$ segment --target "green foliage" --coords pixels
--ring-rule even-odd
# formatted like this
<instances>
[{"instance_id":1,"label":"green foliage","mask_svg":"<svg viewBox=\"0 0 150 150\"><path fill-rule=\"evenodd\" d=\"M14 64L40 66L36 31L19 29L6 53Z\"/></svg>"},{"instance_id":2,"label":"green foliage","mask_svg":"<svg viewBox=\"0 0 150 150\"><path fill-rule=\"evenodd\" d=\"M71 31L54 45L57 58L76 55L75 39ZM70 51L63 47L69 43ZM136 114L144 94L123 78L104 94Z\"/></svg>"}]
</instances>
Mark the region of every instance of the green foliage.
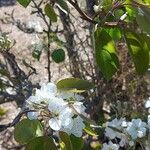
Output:
<instances>
[{"instance_id":1,"label":"green foliage","mask_svg":"<svg viewBox=\"0 0 150 150\"><path fill-rule=\"evenodd\" d=\"M57 148L55 144L54 143L53 139L49 136L50 137L46 136L40 136L42 137L37 137L31 140L26 146L25 150L57 150Z\"/></svg>"},{"instance_id":2,"label":"green foliage","mask_svg":"<svg viewBox=\"0 0 150 150\"><path fill-rule=\"evenodd\" d=\"M62 9L63 11L64 9L67 13L69 10L68 6L65 0L56 0L56 4L57 2L58 4Z\"/></svg>"},{"instance_id":3,"label":"green foliage","mask_svg":"<svg viewBox=\"0 0 150 150\"><path fill-rule=\"evenodd\" d=\"M61 90L71 90L75 92L81 92L83 91L92 89L94 86L93 84L88 81L76 78L68 78L60 80L57 84L57 88Z\"/></svg>"},{"instance_id":4,"label":"green foliage","mask_svg":"<svg viewBox=\"0 0 150 150\"><path fill-rule=\"evenodd\" d=\"M42 136L43 134L43 129L41 124L38 120L34 120L24 119L22 120L18 123L17 124L15 127L14 134L15 140L21 144L25 144L29 142L31 140L36 137Z\"/></svg>"},{"instance_id":5,"label":"green foliage","mask_svg":"<svg viewBox=\"0 0 150 150\"><path fill-rule=\"evenodd\" d=\"M116 72L119 66L119 63L118 58L116 54L116 51L115 44L111 37L104 29L99 29L99 28L95 31L94 35L95 41L95 47L96 61L105 78L109 81Z\"/></svg>"},{"instance_id":6,"label":"green foliage","mask_svg":"<svg viewBox=\"0 0 150 150\"><path fill-rule=\"evenodd\" d=\"M63 62L65 59L65 51L62 49L56 49L52 52L51 56L54 62L55 61L57 63Z\"/></svg>"},{"instance_id":7,"label":"green foliage","mask_svg":"<svg viewBox=\"0 0 150 150\"><path fill-rule=\"evenodd\" d=\"M102 2L102 6L104 9L105 10L109 10L112 5L112 0L103 0Z\"/></svg>"},{"instance_id":8,"label":"green foliage","mask_svg":"<svg viewBox=\"0 0 150 150\"><path fill-rule=\"evenodd\" d=\"M22 6L26 8L29 4L30 4L31 0L17 0Z\"/></svg>"},{"instance_id":9,"label":"green foliage","mask_svg":"<svg viewBox=\"0 0 150 150\"><path fill-rule=\"evenodd\" d=\"M137 73L141 75L145 73L147 70L149 66L149 49L147 44L138 34L131 32L125 32L125 37L128 47L128 48L133 60Z\"/></svg>"},{"instance_id":10,"label":"green foliage","mask_svg":"<svg viewBox=\"0 0 150 150\"><path fill-rule=\"evenodd\" d=\"M73 135L71 135L70 138L72 144L73 150L82 150L82 149L84 145L84 141L81 136L81 138L76 137Z\"/></svg>"},{"instance_id":11,"label":"green foliage","mask_svg":"<svg viewBox=\"0 0 150 150\"><path fill-rule=\"evenodd\" d=\"M72 144L70 138L68 134L64 132L59 132L59 135L61 140L64 144L63 150L64 149L69 150L73 150Z\"/></svg>"},{"instance_id":12,"label":"green foliage","mask_svg":"<svg viewBox=\"0 0 150 150\"><path fill-rule=\"evenodd\" d=\"M70 137L67 133L61 132L59 132L59 134L61 141L60 146L61 144L61 150L82 150L83 146L84 146L84 142L82 138L83 137L79 138L74 136L75 135L70 135Z\"/></svg>"},{"instance_id":13,"label":"green foliage","mask_svg":"<svg viewBox=\"0 0 150 150\"><path fill-rule=\"evenodd\" d=\"M106 31L107 31L114 41L119 41L120 40L122 36L121 32L119 28L113 28L109 29L106 29Z\"/></svg>"},{"instance_id":14,"label":"green foliage","mask_svg":"<svg viewBox=\"0 0 150 150\"><path fill-rule=\"evenodd\" d=\"M39 60L41 55L41 51L35 49L34 51L33 49L32 56L32 57L38 60Z\"/></svg>"},{"instance_id":15,"label":"green foliage","mask_svg":"<svg viewBox=\"0 0 150 150\"><path fill-rule=\"evenodd\" d=\"M44 8L45 13L49 18L52 22L57 22L57 15L54 10L52 6L50 4L46 4L45 9Z\"/></svg>"},{"instance_id":16,"label":"green foliage","mask_svg":"<svg viewBox=\"0 0 150 150\"><path fill-rule=\"evenodd\" d=\"M143 28L143 32L144 31L149 34L150 34L150 5L149 7L145 5L141 5L137 8L136 19L138 24L141 28L142 30Z\"/></svg>"},{"instance_id":17,"label":"green foliage","mask_svg":"<svg viewBox=\"0 0 150 150\"><path fill-rule=\"evenodd\" d=\"M92 129L94 128L91 128L89 123L85 122L84 122L86 126L84 129L84 131L88 134L92 136L97 136L97 133Z\"/></svg>"},{"instance_id":18,"label":"green foliage","mask_svg":"<svg viewBox=\"0 0 150 150\"><path fill-rule=\"evenodd\" d=\"M6 110L4 110L4 109L0 107L0 117L5 115L6 114ZM1 87L0 86L0 88L1 88Z\"/></svg>"}]
</instances>

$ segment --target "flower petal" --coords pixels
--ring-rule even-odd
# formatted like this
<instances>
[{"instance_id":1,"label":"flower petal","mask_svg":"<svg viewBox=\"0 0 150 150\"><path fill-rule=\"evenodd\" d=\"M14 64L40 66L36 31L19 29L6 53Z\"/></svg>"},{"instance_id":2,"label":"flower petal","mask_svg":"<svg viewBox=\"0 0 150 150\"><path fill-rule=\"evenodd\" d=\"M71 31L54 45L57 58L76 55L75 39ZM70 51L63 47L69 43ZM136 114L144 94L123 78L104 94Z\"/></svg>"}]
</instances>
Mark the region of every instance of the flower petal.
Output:
<instances>
[{"instance_id":1,"label":"flower petal","mask_svg":"<svg viewBox=\"0 0 150 150\"><path fill-rule=\"evenodd\" d=\"M59 131L61 128L61 121L56 118L52 118L49 120L49 124L52 129L56 131Z\"/></svg>"}]
</instances>

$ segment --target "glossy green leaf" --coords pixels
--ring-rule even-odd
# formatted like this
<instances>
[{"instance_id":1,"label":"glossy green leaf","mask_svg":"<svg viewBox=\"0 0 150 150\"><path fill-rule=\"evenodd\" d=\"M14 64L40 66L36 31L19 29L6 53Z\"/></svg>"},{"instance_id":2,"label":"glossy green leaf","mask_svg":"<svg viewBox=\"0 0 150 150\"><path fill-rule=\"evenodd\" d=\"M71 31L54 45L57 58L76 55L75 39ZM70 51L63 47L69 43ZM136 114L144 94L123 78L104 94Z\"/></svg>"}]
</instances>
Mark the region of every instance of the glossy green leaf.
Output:
<instances>
[{"instance_id":1,"label":"glossy green leaf","mask_svg":"<svg viewBox=\"0 0 150 150\"><path fill-rule=\"evenodd\" d=\"M150 35L150 6L142 5L140 5L137 10L136 18L137 22L141 29Z\"/></svg>"},{"instance_id":2,"label":"glossy green leaf","mask_svg":"<svg viewBox=\"0 0 150 150\"><path fill-rule=\"evenodd\" d=\"M73 150L72 145L70 138L70 137L67 133L63 132L59 132L59 134L61 141L65 144L65 148L63 149L69 150Z\"/></svg>"},{"instance_id":3,"label":"glossy green leaf","mask_svg":"<svg viewBox=\"0 0 150 150\"><path fill-rule=\"evenodd\" d=\"M60 80L57 84L57 88L60 90L74 90L75 89L79 91L83 91L92 89L94 86L93 84L88 81L76 78L68 78Z\"/></svg>"},{"instance_id":4,"label":"glossy green leaf","mask_svg":"<svg viewBox=\"0 0 150 150\"><path fill-rule=\"evenodd\" d=\"M29 4L30 4L31 0L17 0L22 6L26 8Z\"/></svg>"},{"instance_id":5,"label":"glossy green leaf","mask_svg":"<svg viewBox=\"0 0 150 150\"><path fill-rule=\"evenodd\" d=\"M138 34L131 32L126 32L125 35L126 42L128 46L128 48L133 60L137 73L141 75L145 73L147 70L149 66L149 49L147 44L145 40L144 41L141 35L141 38Z\"/></svg>"},{"instance_id":6,"label":"glossy green leaf","mask_svg":"<svg viewBox=\"0 0 150 150\"><path fill-rule=\"evenodd\" d=\"M38 120L34 120L24 119L22 120L18 123L17 124L15 127L14 134L15 140L21 144L25 144L29 142L31 140L36 137L44 135L43 134L43 129L41 124Z\"/></svg>"},{"instance_id":7,"label":"glossy green leaf","mask_svg":"<svg viewBox=\"0 0 150 150\"><path fill-rule=\"evenodd\" d=\"M67 5L66 1L62 0L56 0L56 3L62 8L60 9L66 13L69 11L68 5Z\"/></svg>"},{"instance_id":8,"label":"glossy green leaf","mask_svg":"<svg viewBox=\"0 0 150 150\"><path fill-rule=\"evenodd\" d=\"M112 77L116 72L119 66L119 63L118 58L116 52L115 44L111 37L105 30L97 29L94 34L95 46L96 61L100 69L104 76L107 80L110 80Z\"/></svg>"},{"instance_id":9,"label":"glossy green leaf","mask_svg":"<svg viewBox=\"0 0 150 150\"><path fill-rule=\"evenodd\" d=\"M54 62L55 61L57 63L63 62L65 59L65 51L62 49L56 49L52 52L51 56Z\"/></svg>"},{"instance_id":10,"label":"glossy green leaf","mask_svg":"<svg viewBox=\"0 0 150 150\"><path fill-rule=\"evenodd\" d=\"M84 141L81 136L81 138L76 137L73 135L71 135L70 138L72 144L73 150L82 150L82 149L84 145Z\"/></svg>"},{"instance_id":11,"label":"glossy green leaf","mask_svg":"<svg viewBox=\"0 0 150 150\"><path fill-rule=\"evenodd\" d=\"M26 146L25 150L58 150L55 144L54 143L53 139L49 136L50 137L46 136L40 136L42 137L38 137L31 140Z\"/></svg>"},{"instance_id":12,"label":"glossy green leaf","mask_svg":"<svg viewBox=\"0 0 150 150\"><path fill-rule=\"evenodd\" d=\"M84 122L85 124L85 126L84 131L88 134L92 136L97 136L97 133L91 128L89 123Z\"/></svg>"},{"instance_id":13,"label":"glossy green leaf","mask_svg":"<svg viewBox=\"0 0 150 150\"><path fill-rule=\"evenodd\" d=\"M45 9L44 8L45 13L49 18L52 22L57 22L57 15L54 10L52 6L50 4L46 4Z\"/></svg>"}]
</instances>

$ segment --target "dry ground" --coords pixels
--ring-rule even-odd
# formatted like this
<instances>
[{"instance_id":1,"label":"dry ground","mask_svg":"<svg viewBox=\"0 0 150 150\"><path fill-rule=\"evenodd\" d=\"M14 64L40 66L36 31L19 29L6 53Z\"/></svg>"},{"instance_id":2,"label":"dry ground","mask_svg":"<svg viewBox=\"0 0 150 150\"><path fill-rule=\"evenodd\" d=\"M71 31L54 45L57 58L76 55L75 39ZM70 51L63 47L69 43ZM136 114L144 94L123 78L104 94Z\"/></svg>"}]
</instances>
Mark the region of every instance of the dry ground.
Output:
<instances>
[{"instance_id":1,"label":"dry ground","mask_svg":"<svg viewBox=\"0 0 150 150\"><path fill-rule=\"evenodd\" d=\"M31 80L35 83L40 83L47 82L48 78L47 75L47 71L45 67L47 66L47 60L46 53L42 53L42 55L40 61L38 61L32 58L32 52L28 47L35 38L35 34L28 34L23 32L14 25L15 24L10 23L6 23L6 24L1 21L0 22L0 29L4 32L8 32L9 34L10 39L15 40L16 42L15 46L13 47L11 51L16 57L16 59L20 67L27 73L28 69L23 65L22 61L23 59L32 64L32 66L36 69L37 73L37 74L32 76L30 79ZM19 5L12 5L14 6L0 7L0 20L6 19L7 15L4 14L6 13L11 14L11 13L14 9L14 17L17 19L21 20L22 22L33 21L40 21L41 25L44 26L40 18L34 15L30 16L31 8L29 7L26 9L22 7ZM10 129L0 133L0 150L17 149L21 149L16 147L18 145L14 142L12 132L13 134L13 128ZM0 108L3 108L6 112L5 116L0 117L0 124L6 124L11 122L15 117L19 111L15 102L11 102L13 103L5 103L0 105ZM56 81L67 76L69 76L66 71L61 69L62 65L52 64L52 81ZM60 70L62 71L60 73L59 69Z\"/></svg>"}]
</instances>

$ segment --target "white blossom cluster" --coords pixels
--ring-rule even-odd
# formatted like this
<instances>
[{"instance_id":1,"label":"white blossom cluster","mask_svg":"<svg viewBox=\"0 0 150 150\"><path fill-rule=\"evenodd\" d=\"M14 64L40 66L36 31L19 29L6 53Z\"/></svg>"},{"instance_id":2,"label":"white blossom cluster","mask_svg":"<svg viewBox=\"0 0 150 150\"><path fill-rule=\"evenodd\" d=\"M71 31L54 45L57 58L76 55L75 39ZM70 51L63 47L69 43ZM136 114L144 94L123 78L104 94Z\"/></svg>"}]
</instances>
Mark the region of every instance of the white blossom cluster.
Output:
<instances>
[{"instance_id":1,"label":"white blossom cluster","mask_svg":"<svg viewBox=\"0 0 150 150\"><path fill-rule=\"evenodd\" d=\"M105 130L105 136L108 137L109 141L108 143L103 143L103 147L102 150L119 150L119 148L123 147L128 149L129 148L135 146L136 142L144 140L143 141L144 145L146 142L145 142L146 140L144 139L148 139L148 137L150 134L150 115L148 115L147 120L148 121L143 122L140 118L134 119L133 119L130 121L128 121L124 118L116 119L118 118L116 118L111 121L107 123ZM149 114L150 112L150 98L146 101L145 106L146 109L147 107ZM117 141L115 143L111 142L113 141Z\"/></svg>"},{"instance_id":2,"label":"white blossom cluster","mask_svg":"<svg viewBox=\"0 0 150 150\"><path fill-rule=\"evenodd\" d=\"M81 101L85 98L73 92L69 92L59 91L56 86L56 85L52 83L47 83L49 84L43 84L40 89L36 89L35 94L27 99L27 104L30 109L35 111L29 112L28 111L27 115L30 120L34 119L38 119L38 116L40 116L41 112L45 112L46 117L47 115L49 125L52 130L57 131L63 131L69 134L69 135L72 134L76 136L77 137L81 137L82 135L82 131L85 127L83 120L81 116L86 116L85 109L86 109L82 102Z\"/></svg>"}]
</instances>

